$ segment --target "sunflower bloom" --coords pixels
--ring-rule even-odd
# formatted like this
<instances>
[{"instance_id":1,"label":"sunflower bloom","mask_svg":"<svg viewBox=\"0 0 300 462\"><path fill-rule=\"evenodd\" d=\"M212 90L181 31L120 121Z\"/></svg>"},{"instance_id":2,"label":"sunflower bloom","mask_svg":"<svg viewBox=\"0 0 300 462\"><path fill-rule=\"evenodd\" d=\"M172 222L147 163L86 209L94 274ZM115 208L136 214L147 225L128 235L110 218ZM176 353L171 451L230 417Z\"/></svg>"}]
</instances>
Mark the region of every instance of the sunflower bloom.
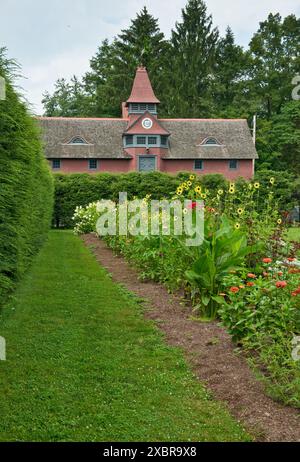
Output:
<instances>
[{"instance_id":1,"label":"sunflower bloom","mask_svg":"<svg viewBox=\"0 0 300 462\"><path fill-rule=\"evenodd\" d=\"M199 186L198 185L195 189L195 191L197 194L201 194L201 187Z\"/></svg>"},{"instance_id":2,"label":"sunflower bloom","mask_svg":"<svg viewBox=\"0 0 300 462\"><path fill-rule=\"evenodd\" d=\"M255 189L259 189L260 188L260 184L261 183L258 182L254 183L254 187Z\"/></svg>"},{"instance_id":3,"label":"sunflower bloom","mask_svg":"<svg viewBox=\"0 0 300 462\"><path fill-rule=\"evenodd\" d=\"M236 223L235 225L235 229L238 229L236 230L240 229L241 226L240 223Z\"/></svg>"},{"instance_id":4,"label":"sunflower bloom","mask_svg":"<svg viewBox=\"0 0 300 462\"><path fill-rule=\"evenodd\" d=\"M270 183L272 186L275 182L275 179L276 178L272 177L270 179Z\"/></svg>"},{"instance_id":5,"label":"sunflower bloom","mask_svg":"<svg viewBox=\"0 0 300 462\"><path fill-rule=\"evenodd\" d=\"M240 207L237 211L239 215L242 215L244 212L245 211L241 208Z\"/></svg>"}]
</instances>

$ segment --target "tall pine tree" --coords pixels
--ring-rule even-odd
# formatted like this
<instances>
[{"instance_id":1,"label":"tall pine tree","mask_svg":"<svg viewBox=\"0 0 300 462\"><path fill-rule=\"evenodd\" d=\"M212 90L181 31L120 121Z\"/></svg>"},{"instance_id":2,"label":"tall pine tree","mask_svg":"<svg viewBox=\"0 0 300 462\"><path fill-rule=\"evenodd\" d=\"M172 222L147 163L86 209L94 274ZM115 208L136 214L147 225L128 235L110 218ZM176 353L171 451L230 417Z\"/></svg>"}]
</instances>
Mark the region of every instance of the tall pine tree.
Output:
<instances>
[{"instance_id":1,"label":"tall pine tree","mask_svg":"<svg viewBox=\"0 0 300 462\"><path fill-rule=\"evenodd\" d=\"M244 107L239 104L243 90L243 82L247 75L248 63L248 54L244 52L243 48L235 43L234 34L229 26L226 31L225 37L220 39L217 45L216 60L214 71L213 92L213 100L215 108L215 117L234 117L245 116Z\"/></svg>"},{"instance_id":2,"label":"tall pine tree","mask_svg":"<svg viewBox=\"0 0 300 462\"><path fill-rule=\"evenodd\" d=\"M170 85L169 90L167 111L170 116L193 117L210 117L212 110L212 105L211 84L218 38L218 30L213 28L212 17L207 14L207 8L203 0L189 0L186 6L182 11L182 21L176 24L171 36L171 43L172 47L170 55L168 72Z\"/></svg>"},{"instance_id":3,"label":"tall pine tree","mask_svg":"<svg viewBox=\"0 0 300 462\"><path fill-rule=\"evenodd\" d=\"M91 62L91 72L87 74L85 80L88 86L94 81L93 91L96 96L94 100L96 110L99 111L96 115L120 115L120 103L129 97L136 68L140 65L146 66L148 70L154 88L158 95L163 92L161 74L166 58L166 52L169 46L158 26L158 20L151 16L145 6L132 22L130 27L122 31L110 46L107 41L103 43L98 52Z\"/></svg>"}]
</instances>

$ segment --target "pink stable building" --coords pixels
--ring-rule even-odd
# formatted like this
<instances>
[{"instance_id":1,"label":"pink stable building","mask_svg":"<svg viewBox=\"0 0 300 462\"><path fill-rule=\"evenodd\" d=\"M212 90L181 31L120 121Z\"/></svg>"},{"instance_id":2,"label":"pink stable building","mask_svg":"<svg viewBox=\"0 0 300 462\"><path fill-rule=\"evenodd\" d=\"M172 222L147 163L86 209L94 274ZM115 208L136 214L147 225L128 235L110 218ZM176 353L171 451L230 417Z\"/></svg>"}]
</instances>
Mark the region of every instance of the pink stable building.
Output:
<instances>
[{"instance_id":1,"label":"pink stable building","mask_svg":"<svg viewBox=\"0 0 300 462\"><path fill-rule=\"evenodd\" d=\"M175 174L180 171L189 171L201 174L219 173L230 179L241 177L249 178L253 177L255 161L258 157L247 122L242 119L159 119L158 114L159 101L154 93L145 67L138 67L131 94L127 102L122 104L122 118L39 118L44 137L46 156L54 172L77 173L121 172L137 171L141 172L158 171Z\"/></svg>"}]
</instances>

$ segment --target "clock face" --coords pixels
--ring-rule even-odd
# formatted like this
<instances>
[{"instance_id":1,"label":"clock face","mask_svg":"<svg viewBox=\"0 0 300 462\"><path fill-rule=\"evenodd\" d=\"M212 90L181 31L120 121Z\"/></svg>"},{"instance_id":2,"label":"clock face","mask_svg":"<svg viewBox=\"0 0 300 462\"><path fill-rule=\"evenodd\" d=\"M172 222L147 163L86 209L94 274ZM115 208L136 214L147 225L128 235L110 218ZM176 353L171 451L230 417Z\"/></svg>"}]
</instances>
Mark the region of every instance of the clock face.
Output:
<instances>
[{"instance_id":1,"label":"clock face","mask_svg":"<svg viewBox=\"0 0 300 462\"><path fill-rule=\"evenodd\" d=\"M143 128L147 129L151 129L153 125L153 123L151 119L147 118L145 118L144 120L143 118L142 124Z\"/></svg>"}]
</instances>

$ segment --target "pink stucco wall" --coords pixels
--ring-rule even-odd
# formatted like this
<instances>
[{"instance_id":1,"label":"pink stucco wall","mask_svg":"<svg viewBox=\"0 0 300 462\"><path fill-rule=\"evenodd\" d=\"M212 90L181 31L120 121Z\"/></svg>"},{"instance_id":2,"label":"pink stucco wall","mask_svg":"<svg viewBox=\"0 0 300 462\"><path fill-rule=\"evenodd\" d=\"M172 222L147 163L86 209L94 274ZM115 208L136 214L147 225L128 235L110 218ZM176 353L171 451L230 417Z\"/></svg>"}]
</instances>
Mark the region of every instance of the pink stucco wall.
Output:
<instances>
[{"instance_id":1,"label":"pink stucco wall","mask_svg":"<svg viewBox=\"0 0 300 462\"><path fill-rule=\"evenodd\" d=\"M119 159L98 159L98 168L94 170L89 170L89 163L87 159L61 159L61 169L54 169L53 172L70 173L88 173L113 172L127 172L133 169L130 167L131 161L126 159L123 160ZM50 166L52 166L51 163L50 161Z\"/></svg>"},{"instance_id":2,"label":"pink stucco wall","mask_svg":"<svg viewBox=\"0 0 300 462\"><path fill-rule=\"evenodd\" d=\"M156 169L165 173L176 174L177 172L188 171L193 172L201 175L217 173L223 174L227 179L232 180L242 177L248 179L252 178L254 171L254 160L239 160L237 169L233 170L229 169L229 160L203 160L203 170L194 170L194 160L165 160L160 158L166 151L158 148L152 148L150 156L156 156L157 162ZM98 159L98 170L90 170L88 160L86 159L61 159L61 169L54 169L53 172L72 173L95 173L106 172L125 173L131 171L138 171L138 159L139 155L147 155L146 149L136 148L130 148L130 154L134 157L131 159Z\"/></svg>"},{"instance_id":3,"label":"pink stucco wall","mask_svg":"<svg viewBox=\"0 0 300 462\"><path fill-rule=\"evenodd\" d=\"M251 179L254 173L254 160L238 160L237 169L233 170L229 169L229 160L203 160L203 170L194 170L194 160L162 160L162 166L161 170L167 173L171 173L175 174L180 171L193 171L193 172L201 175L208 174L212 174L216 173L223 174L227 179L232 180L242 177L247 179Z\"/></svg>"}]
</instances>

